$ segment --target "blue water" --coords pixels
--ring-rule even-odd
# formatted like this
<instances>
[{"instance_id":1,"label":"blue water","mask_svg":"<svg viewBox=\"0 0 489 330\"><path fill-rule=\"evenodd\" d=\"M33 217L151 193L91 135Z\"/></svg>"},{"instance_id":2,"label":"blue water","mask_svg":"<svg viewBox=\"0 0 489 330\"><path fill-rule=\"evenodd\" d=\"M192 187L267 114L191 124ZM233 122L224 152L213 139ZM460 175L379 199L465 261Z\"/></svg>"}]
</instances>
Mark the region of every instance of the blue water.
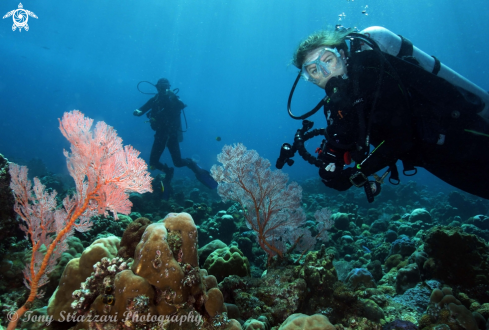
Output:
<instances>
[{"instance_id":1,"label":"blue water","mask_svg":"<svg viewBox=\"0 0 489 330\"><path fill-rule=\"evenodd\" d=\"M361 29L378 24L408 38L416 45L485 89L489 89L489 63L487 38L489 5L487 0L464 1L442 0L421 1L365 0L303 1L281 0L183 1L23 1L24 8L35 13L39 18L29 18L30 31L12 32L12 17L0 20L0 152L13 159L29 161L33 157L41 158L52 172L67 172L62 150L70 146L58 130L58 120L66 110L79 109L87 116L114 126L126 144L132 144L148 161L154 133L145 121L146 117L134 117L131 112L144 104L149 97L138 92L136 86L139 81L148 80L154 83L161 77L167 77L188 106L185 110L188 126L181 148L183 156L197 159L202 167L211 168L224 144L241 142L275 164L281 143L291 142L300 122L292 120L286 113L287 97L298 70L289 65L293 51L300 41L313 31L340 24ZM293 110L298 114L312 108L324 94L320 89L302 82L294 99ZM294 179L316 176L317 170L297 157L295 166L284 168ZM435 177L422 172L417 178L420 182L445 189ZM18 1L1 1L0 7L1 16L18 7ZM318 128L324 126L324 117L318 113L312 118ZM175 171L177 176L190 175L187 168ZM312 153L319 141L310 141L308 148ZM171 163L167 150L162 161ZM148 84L140 89L155 91ZM339 14L346 15L339 22ZM362 13L366 6L368 15Z\"/></svg>"}]
</instances>

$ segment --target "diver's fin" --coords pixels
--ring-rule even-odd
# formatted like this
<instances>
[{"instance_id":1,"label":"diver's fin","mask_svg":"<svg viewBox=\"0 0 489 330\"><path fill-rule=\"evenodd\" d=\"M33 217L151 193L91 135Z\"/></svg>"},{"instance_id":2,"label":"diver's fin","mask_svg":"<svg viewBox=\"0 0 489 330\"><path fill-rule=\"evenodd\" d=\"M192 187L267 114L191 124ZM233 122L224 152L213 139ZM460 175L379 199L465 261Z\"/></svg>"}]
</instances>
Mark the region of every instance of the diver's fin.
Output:
<instances>
[{"instance_id":1,"label":"diver's fin","mask_svg":"<svg viewBox=\"0 0 489 330\"><path fill-rule=\"evenodd\" d=\"M218 184L212 177L209 172L197 166L197 171L195 171L196 178L203 184L210 189L216 189L218 185Z\"/></svg>"}]
</instances>

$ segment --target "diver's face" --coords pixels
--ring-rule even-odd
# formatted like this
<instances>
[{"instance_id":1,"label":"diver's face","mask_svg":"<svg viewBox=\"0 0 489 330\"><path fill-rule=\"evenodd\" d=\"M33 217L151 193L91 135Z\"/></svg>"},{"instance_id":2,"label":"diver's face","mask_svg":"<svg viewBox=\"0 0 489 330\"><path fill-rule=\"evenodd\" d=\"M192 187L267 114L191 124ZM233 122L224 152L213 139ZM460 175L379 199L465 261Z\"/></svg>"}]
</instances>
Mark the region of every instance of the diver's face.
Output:
<instances>
[{"instance_id":1,"label":"diver's face","mask_svg":"<svg viewBox=\"0 0 489 330\"><path fill-rule=\"evenodd\" d=\"M167 89L170 89L170 85L166 84L157 84L156 86L159 93L163 93L166 92Z\"/></svg>"},{"instance_id":2,"label":"diver's face","mask_svg":"<svg viewBox=\"0 0 489 330\"><path fill-rule=\"evenodd\" d=\"M342 75L346 73L346 59L343 50L337 51L334 49L320 47L309 52L304 62L303 69L303 74L307 80L312 82L318 86L324 89L328 81L333 77Z\"/></svg>"}]
</instances>

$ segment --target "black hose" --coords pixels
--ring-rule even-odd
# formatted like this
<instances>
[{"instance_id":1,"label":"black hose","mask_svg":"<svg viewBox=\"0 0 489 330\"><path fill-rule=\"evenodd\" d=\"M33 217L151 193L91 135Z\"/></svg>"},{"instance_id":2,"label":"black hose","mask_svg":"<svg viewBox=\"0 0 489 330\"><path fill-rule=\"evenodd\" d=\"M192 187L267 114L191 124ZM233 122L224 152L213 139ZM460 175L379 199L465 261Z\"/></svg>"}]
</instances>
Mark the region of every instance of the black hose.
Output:
<instances>
[{"instance_id":1,"label":"black hose","mask_svg":"<svg viewBox=\"0 0 489 330\"><path fill-rule=\"evenodd\" d=\"M137 88L140 93L144 94L153 95L154 95L158 93L149 93L143 92L139 89L139 85L144 82L147 83L148 83L156 88L156 87L157 86L152 83L148 81L141 81L137 84Z\"/></svg>"},{"instance_id":2,"label":"black hose","mask_svg":"<svg viewBox=\"0 0 489 330\"><path fill-rule=\"evenodd\" d=\"M300 116L296 116L292 114L291 107L291 101L297 84L301 76L302 71L300 71L293 85L290 93L289 94L288 102L287 106L288 112L291 118L298 120L302 120L307 118L316 113L324 104L327 98L327 97L323 98L312 110Z\"/></svg>"}]
</instances>

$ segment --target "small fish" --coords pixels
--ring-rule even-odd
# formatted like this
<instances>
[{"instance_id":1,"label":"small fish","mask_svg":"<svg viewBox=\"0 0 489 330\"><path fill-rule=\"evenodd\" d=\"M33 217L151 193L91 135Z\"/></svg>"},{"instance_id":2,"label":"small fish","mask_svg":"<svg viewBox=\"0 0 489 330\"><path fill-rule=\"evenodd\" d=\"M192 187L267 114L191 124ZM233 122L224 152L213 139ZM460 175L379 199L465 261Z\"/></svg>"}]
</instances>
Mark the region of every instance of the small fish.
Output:
<instances>
[{"instance_id":1,"label":"small fish","mask_svg":"<svg viewBox=\"0 0 489 330\"><path fill-rule=\"evenodd\" d=\"M47 50L50 50L50 48L45 46L40 47Z\"/></svg>"},{"instance_id":2,"label":"small fish","mask_svg":"<svg viewBox=\"0 0 489 330\"><path fill-rule=\"evenodd\" d=\"M160 181L161 185L161 191L164 192L165 191L163 181Z\"/></svg>"},{"instance_id":3,"label":"small fish","mask_svg":"<svg viewBox=\"0 0 489 330\"><path fill-rule=\"evenodd\" d=\"M216 142L217 140L218 142L222 140L220 136L217 136L216 138Z\"/></svg>"},{"instance_id":4,"label":"small fish","mask_svg":"<svg viewBox=\"0 0 489 330\"><path fill-rule=\"evenodd\" d=\"M367 246L362 246L362 247L365 251L367 253L371 253L371 250L366 247Z\"/></svg>"}]
</instances>

